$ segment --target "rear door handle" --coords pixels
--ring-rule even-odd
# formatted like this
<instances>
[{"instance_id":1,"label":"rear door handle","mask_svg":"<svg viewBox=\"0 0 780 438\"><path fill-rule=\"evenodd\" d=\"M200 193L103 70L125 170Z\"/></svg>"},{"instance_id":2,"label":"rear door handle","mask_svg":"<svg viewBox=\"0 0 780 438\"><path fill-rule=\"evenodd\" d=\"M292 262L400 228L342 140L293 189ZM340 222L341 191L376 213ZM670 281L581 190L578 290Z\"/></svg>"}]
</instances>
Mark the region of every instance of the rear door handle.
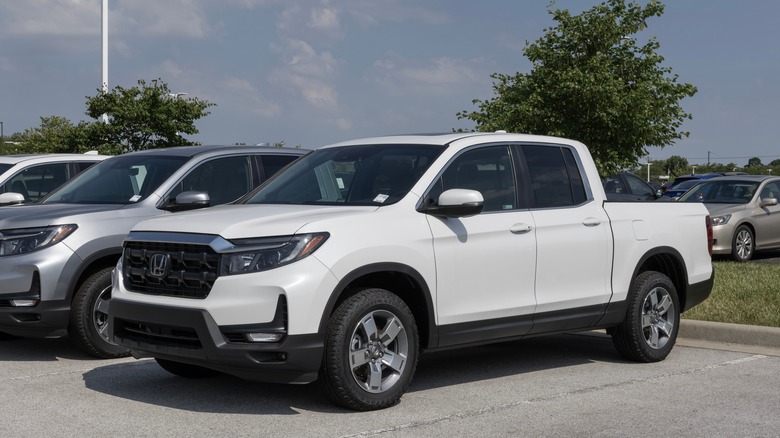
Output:
<instances>
[{"instance_id":1,"label":"rear door handle","mask_svg":"<svg viewBox=\"0 0 780 438\"><path fill-rule=\"evenodd\" d=\"M583 220L583 225L587 227L593 227L597 226L601 224L601 220L597 218L591 217L590 217Z\"/></svg>"}]
</instances>

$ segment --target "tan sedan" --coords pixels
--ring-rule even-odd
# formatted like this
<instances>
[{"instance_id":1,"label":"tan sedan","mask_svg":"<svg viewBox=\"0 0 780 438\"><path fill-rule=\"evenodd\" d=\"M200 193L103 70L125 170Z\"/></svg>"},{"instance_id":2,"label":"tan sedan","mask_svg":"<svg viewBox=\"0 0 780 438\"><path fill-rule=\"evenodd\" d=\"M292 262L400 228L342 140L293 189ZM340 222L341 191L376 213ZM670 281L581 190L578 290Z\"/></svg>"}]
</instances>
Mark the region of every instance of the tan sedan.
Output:
<instances>
[{"instance_id":1,"label":"tan sedan","mask_svg":"<svg viewBox=\"0 0 780 438\"><path fill-rule=\"evenodd\" d=\"M719 177L700 182L680 197L679 202L703 202L709 211L713 222L714 245L713 254L729 254L733 260L742 262L750 260L756 251L780 248L780 207L777 202L780 195L780 177L761 175L744 175Z\"/></svg>"}]
</instances>

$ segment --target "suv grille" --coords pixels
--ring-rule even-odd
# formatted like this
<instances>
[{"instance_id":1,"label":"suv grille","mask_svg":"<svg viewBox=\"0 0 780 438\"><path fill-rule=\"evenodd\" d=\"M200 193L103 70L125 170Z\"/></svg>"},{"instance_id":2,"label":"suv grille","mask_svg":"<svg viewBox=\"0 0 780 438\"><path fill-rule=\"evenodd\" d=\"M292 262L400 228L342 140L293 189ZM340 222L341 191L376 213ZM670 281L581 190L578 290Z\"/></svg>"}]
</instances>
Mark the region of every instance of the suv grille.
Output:
<instances>
[{"instance_id":1,"label":"suv grille","mask_svg":"<svg viewBox=\"0 0 780 438\"><path fill-rule=\"evenodd\" d=\"M130 291L148 294L202 299L206 298L219 275L220 256L210 246L136 241L126 242L123 257L123 276L125 287Z\"/></svg>"}]
</instances>

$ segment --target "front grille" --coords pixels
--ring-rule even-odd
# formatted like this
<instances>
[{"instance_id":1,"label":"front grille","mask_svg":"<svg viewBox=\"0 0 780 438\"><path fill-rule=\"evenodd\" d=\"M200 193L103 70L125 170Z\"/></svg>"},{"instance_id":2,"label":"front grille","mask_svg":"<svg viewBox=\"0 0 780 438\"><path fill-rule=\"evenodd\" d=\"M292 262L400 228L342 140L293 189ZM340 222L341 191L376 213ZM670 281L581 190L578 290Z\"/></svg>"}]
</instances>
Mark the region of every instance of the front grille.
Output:
<instances>
[{"instance_id":1,"label":"front grille","mask_svg":"<svg viewBox=\"0 0 780 438\"><path fill-rule=\"evenodd\" d=\"M194 329L183 328L131 321L119 319L115 319L115 334L119 337L123 339L155 345L191 349L202 349L202 345Z\"/></svg>"},{"instance_id":2,"label":"front grille","mask_svg":"<svg viewBox=\"0 0 780 438\"><path fill-rule=\"evenodd\" d=\"M128 241L125 245L123 260L123 275L125 287L130 291L149 294L201 299L206 298L219 275L220 257L210 246L204 245L182 244L136 241Z\"/></svg>"}]
</instances>

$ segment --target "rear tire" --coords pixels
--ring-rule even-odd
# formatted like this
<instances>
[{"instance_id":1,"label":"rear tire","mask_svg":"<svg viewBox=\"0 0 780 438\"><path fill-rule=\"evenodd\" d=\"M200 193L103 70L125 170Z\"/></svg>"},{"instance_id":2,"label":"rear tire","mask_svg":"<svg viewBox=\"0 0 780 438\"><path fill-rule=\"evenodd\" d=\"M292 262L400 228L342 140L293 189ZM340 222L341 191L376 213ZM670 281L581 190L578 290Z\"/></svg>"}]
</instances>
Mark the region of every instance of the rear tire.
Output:
<instances>
[{"instance_id":1,"label":"rear tire","mask_svg":"<svg viewBox=\"0 0 780 438\"><path fill-rule=\"evenodd\" d=\"M736 229L732 243L732 259L738 262L746 262L751 260L755 251L755 241L753 233L749 227L745 225L741 225Z\"/></svg>"},{"instance_id":2,"label":"rear tire","mask_svg":"<svg viewBox=\"0 0 780 438\"><path fill-rule=\"evenodd\" d=\"M214 370L196 365L163 359L159 358L155 358L156 362L166 371L177 376L188 378L202 378L211 377L220 373Z\"/></svg>"},{"instance_id":3,"label":"rear tire","mask_svg":"<svg viewBox=\"0 0 780 438\"><path fill-rule=\"evenodd\" d=\"M82 351L97 358L116 358L130 356L130 350L115 344L108 339L108 303L111 297L111 290L112 284L111 275L113 268L103 268L93 274L79 287L71 304L70 320L68 332L73 343Z\"/></svg>"},{"instance_id":4,"label":"rear tire","mask_svg":"<svg viewBox=\"0 0 780 438\"><path fill-rule=\"evenodd\" d=\"M674 346L679 329L680 313L680 306L675 286L667 276L659 272L648 271L637 276L632 283L628 297L628 307L626 317L623 322L612 331L613 343L620 354L627 359L640 362L657 362L666 358Z\"/></svg>"},{"instance_id":5,"label":"rear tire","mask_svg":"<svg viewBox=\"0 0 780 438\"><path fill-rule=\"evenodd\" d=\"M412 380L416 368L419 351L419 343L417 327L411 311L404 301L397 296L383 289L365 289L343 302L331 316L327 329L324 356L320 371L319 384L327 396L336 403L347 408L362 411L382 409L396 404L405 392Z\"/></svg>"}]
</instances>

